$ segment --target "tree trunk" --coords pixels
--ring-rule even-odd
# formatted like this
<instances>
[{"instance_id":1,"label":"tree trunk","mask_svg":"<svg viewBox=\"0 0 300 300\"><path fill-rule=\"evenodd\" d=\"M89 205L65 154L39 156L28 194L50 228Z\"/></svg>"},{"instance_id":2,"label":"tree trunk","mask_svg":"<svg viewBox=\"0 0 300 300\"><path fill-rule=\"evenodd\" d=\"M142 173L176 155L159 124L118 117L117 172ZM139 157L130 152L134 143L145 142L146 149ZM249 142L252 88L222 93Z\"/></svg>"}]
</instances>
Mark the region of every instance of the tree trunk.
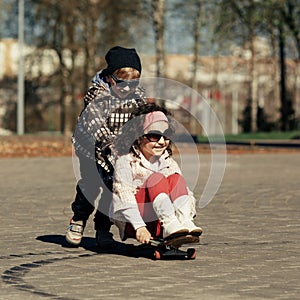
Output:
<instances>
[{"instance_id":1,"label":"tree trunk","mask_svg":"<svg viewBox=\"0 0 300 300\"><path fill-rule=\"evenodd\" d=\"M288 119L288 114L287 97L286 93L285 70L285 53L284 49L285 45L285 41L282 23L280 23L278 28L279 32L278 39L279 37L279 49L280 77L280 92L281 106L281 110L280 108L281 114L280 127L282 131L287 131Z\"/></svg>"},{"instance_id":2,"label":"tree trunk","mask_svg":"<svg viewBox=\"0 0 300 300\"><path fill-rule=\"evenodd\" d=\"M190 120L190 130L191 134L196 135L197 133L197 124L196 120L197 108L197 98L198 86L197 75L198 67L198 63L200 44L200 40L201 6L201 1L203 0L199 0L195 3L196 15L194 21L194 34L193 55L191 85L191 86L194 92L192 95L191 100L191 104L190 111L191 115Z\"/></svg>"},{"instance_id":3,"label":"tree trunk","mask_svg":"<svg viewBox=\"0 0 300 300\"><path fill-rule=\"evenodd\" d=\"M256 132L257 130L257 110L258 106L257 99L257 79L255 67L255 59L256 59L254 43L254 35L253 30L250 30L250 39L251 37L250 46L251 53L250 68L250 85L251 105L251 132Z\"/></svg>"},{"instance_id":4,"label":"tree trunk","mask_svg":"<svg viewBox=\"0 0 300 300\"><path fill-rule=\"evenodd\" d=\"M164 34L165 20L164 22L165 14L165 0L152 0L152 14L153 22L155 37L156 59L156 76L159 77L165 77L165 59L164 38Z\"/></svg>"},{"instance_id":5,"label":"tree trunk","mask_svg":"<svg viewBox=\"0 0 300 300\"><path fill-rule=\"evenodd\" d=\"M61 92L59 100L60 108L60 133L63 134L64 134L65 128L65 118L66 114L65 103L65 98L64 85L62 79L60 82L60 88Z\"/></svg>"}]
</instances>

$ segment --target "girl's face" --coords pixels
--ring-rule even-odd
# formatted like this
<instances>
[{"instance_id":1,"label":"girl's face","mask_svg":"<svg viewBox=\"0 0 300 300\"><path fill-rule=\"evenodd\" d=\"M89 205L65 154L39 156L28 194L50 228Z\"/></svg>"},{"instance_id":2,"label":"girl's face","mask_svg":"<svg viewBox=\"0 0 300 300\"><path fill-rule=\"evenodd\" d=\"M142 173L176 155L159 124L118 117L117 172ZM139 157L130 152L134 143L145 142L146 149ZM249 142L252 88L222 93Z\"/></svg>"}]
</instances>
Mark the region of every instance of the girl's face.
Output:
<instances>
[{"instance_id":1,"label":"girl's face","mask_svg":"<svg viewBox=\"0 0 300 300\"><path fill-rule=\"evenodd\" d=\"M160 131L162 134L158 134L156 130L154 134L151 134L151 131L148 133L142 136L140 140L140 149L142 153L147 160L149 160L154 157L158 157L162 155L169 145L170 141L168 138L163 135L163 132L168 131L166 130L170 127L169 126L167 122L161 122L159 133Z\"/></svg>"}]
</instances>

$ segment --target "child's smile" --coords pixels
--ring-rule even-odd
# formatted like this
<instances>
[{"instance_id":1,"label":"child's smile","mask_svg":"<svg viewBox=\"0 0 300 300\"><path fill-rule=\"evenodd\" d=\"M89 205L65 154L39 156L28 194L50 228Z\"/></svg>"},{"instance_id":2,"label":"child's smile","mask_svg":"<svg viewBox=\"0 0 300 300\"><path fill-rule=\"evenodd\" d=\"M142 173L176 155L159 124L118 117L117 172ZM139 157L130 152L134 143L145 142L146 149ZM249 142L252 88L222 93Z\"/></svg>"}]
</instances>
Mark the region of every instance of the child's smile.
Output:
<instances>
[{"instance_id":1,"label":"child's smile","mask_svg":"<svg viewBox=\"0 0 300 300\"><path fill-rule=\"evenodd\" d=\"M161 133L161 134L156 133L152 134L149 132L150 133L144 135L142 138L140 146L141 151L147 160L149 160L154 156L161 156L167 148L169 146L170 140ZM167 122L161 122L160 127L160 132L166 132L169 126Z\"/></svg>"},{"instance_id":2,"label":"child's smile","mask_svg":"<svg viewBox=\"0 0 300 300\"><path fill-rule=\"evenodd\" d=\"M145 138L143 143L141 146L141 151L147 160L149 160L154 156L161 156L167 148L169 144L169 140L164 140L163 136L160 141L156 142L153 142L149 141Z\"/></svg>"}]
</instances>

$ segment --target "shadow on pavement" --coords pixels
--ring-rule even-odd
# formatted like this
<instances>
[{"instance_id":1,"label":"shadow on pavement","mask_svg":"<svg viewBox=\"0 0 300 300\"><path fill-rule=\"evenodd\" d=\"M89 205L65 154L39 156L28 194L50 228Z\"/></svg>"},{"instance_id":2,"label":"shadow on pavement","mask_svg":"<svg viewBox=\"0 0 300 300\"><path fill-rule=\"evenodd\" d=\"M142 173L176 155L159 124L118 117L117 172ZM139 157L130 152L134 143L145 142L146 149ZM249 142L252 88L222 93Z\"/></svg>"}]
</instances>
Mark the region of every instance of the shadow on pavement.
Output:
<instances>
[{"instance_id":1,"label":"shadow on pavement","mask_svg":"<svg viewBox=\"0 0 300 300\"><path fill-rule=\"evenodd\" d=\"M83 237L81 243L78 247L70 245L65 239L65 235L45 235L41 236L38 236L36 239L43 242L48 243L60 245L61 247L68 248L82 248L89 251L100 254L113 254L126 256L131 257L136 257L136 258L140 257L152 259L155 259L155 248L147 246L139 245L128 244L116 241L113 248L105 249L101 249L97 246L94 238L87 237Z\"/></svg>"}]
</instances>

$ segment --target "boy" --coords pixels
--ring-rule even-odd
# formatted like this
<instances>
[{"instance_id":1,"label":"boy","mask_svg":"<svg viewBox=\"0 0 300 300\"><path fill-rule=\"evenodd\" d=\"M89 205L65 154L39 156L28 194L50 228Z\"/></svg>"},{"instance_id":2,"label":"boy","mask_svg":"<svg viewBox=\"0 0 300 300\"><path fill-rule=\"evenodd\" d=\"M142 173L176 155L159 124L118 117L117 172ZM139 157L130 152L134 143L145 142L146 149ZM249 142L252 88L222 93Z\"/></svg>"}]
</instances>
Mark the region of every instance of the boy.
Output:
<instances>
[{"instance_id":1,"label":"boy","mask_svg":"<svg viewBox=\"0 0 300 300\"><path fill-rule=\"evenodd\" d=\"M115 243L113 236L110 232L111 223L108 215L108 210L111 200L112 179L113 173L112 161L113 159L110 148L113 139L118 131L127 120L132 110L142 104L146 102L143 91L138 85L142 67L139 56L134 48L125 48L117 46L110 49L105 56L107 68L97 73L93 80L93 84L89 89L84 98L85 107L78 118L77 126L74 132L72 139L76 154L79 160L81 177L78 182L76 188L77 193L74 201L72 204L72 209L74 214L67 229L66 238L67 242L73 245L79 245L81 241L87 220L94 210L94 203L101 190L100 208L97 209L94 219L96 234L96 242L99 248L109 248L113 247Z\"/></svg>"}]
</instances>

